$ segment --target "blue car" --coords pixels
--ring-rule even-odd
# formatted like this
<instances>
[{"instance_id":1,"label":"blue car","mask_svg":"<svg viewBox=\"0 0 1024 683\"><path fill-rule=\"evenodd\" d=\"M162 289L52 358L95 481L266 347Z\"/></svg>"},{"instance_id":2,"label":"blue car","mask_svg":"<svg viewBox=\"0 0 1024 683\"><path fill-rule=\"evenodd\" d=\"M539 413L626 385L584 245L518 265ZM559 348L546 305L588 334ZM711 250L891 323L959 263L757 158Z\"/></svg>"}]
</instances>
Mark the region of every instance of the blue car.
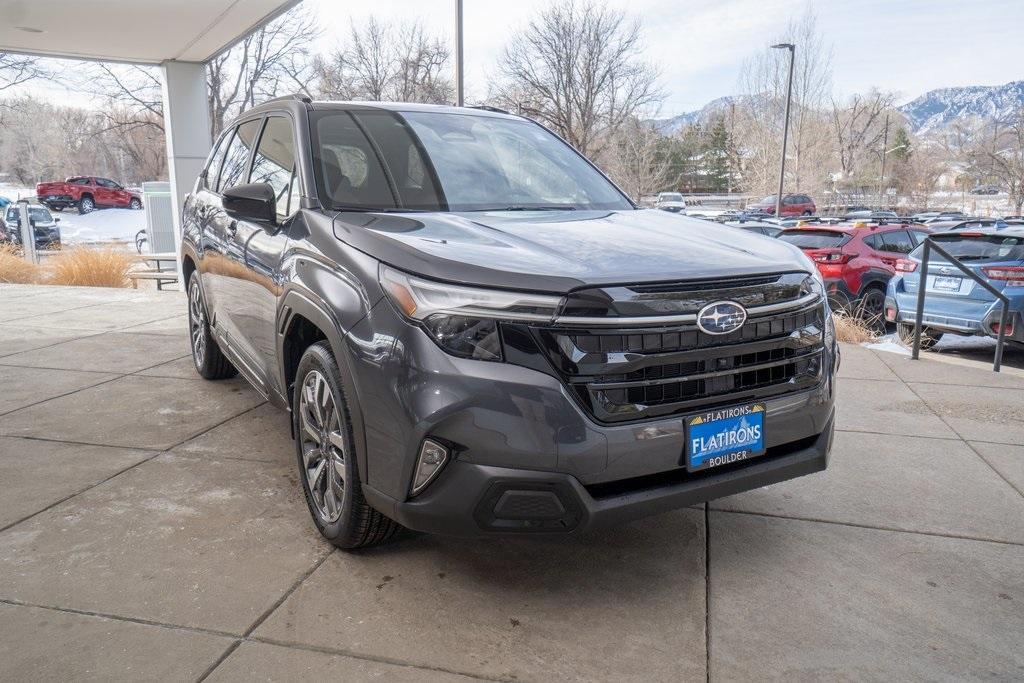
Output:
<instances>
[{"instance_id":1,"label":"blue car","mask_svg":"<svg viewBox=\"0 0 1024 683\"><path fill-rule=\"evenodd\" d=\"M1012 343L1024 345L1024 226L1012 224L1001 228L994 226L973 230L958 230L932 234L932 240L1010 299L1009 315L1005 338ZM924 305L922 347L932 346L944 333L996 337L999 333L1001 306L997 298L933 251L929 260L926 295ZM899 335L906 340L913 332L920 281L920 260L924 245L918 247L896 265L897 274L889 282L885 305L886 320L897 323Z\"/></svg>"}]
</instances>

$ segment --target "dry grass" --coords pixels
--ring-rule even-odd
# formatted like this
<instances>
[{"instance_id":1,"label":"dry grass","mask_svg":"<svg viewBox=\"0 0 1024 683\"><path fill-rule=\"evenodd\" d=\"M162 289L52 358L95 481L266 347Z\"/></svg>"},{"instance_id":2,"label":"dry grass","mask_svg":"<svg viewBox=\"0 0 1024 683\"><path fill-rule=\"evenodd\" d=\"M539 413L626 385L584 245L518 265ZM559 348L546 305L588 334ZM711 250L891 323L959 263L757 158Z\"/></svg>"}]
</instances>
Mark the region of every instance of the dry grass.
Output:
<instances>
[{"instance_id":1,"label":"dry grass","mask_svg":"<svg viewBox=\"0 0 1024 683\"><path fill-rule=\"evenodd\" d=\"M0 282L15 284L34 284L43 281L43 273L40 266L25 260L20 249L10 244L0 244Z\"/></svg>"},{"instance_id":2,"label":"dry grass","mask_svg":"<svg viewBox=\"0 0 1024 683\"><path fill-rule=\"evenodd\" d=\"M860 318L839 312L833 312L833 318L835 323L837 339L841 342L857 344L874 341L877 337L875 330L870 325Z\"/></svg>"},{"instance_id":3,"label":"dry grass","mask_svg":"<svg viewBox=\"0 0 1024 683\"><path fill-rule=\"evenodd\" d=\"M56 285L110 287L126 287L131 284L126 275L140 260L129 252L107 248L99 249L77 247L64 250L58 255L52 257L47 265L48 275L45 282Z\"/></svg>"}]
</instances>

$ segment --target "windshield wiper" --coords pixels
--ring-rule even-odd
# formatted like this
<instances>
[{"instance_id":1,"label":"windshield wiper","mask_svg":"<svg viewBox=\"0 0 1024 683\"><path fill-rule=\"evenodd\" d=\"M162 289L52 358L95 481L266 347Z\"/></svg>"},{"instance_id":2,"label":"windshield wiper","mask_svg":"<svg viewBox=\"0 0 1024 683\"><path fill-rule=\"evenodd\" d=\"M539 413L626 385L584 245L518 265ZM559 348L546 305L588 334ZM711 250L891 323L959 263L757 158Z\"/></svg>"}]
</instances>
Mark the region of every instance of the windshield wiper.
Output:
<instances>
[{"instance_id":1,"label":"windshield wiper","mask_svg":"<svg viewBox=\"0 0 1024 683\"><path fill-rule=\"evenodd\" d=\"M558 206L540 206L518 205L513 205L502 208L483 209L487 211L573 211L577 210L576 207L570 205Z\"/></svg>"},{"instance_id":2,"label":"windshield wiper","mask_svg":"<svg viewBox=\"0 0 1024 683\"><path fill-rule=\"evenodd\" d=\"M418 213L427 212L430 210L424 209L418 209L399 207L372 207L349 205L331 205L332 210L347 212L376 213Z\"/></svg>"}]
</instances>

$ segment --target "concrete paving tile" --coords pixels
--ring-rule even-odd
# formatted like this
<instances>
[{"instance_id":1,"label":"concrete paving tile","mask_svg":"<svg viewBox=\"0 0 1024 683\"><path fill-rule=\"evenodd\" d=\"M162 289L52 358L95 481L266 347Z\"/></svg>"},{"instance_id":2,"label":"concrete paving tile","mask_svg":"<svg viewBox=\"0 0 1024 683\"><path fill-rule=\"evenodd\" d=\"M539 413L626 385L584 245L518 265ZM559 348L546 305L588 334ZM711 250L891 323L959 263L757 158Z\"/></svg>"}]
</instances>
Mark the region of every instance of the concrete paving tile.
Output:
<instances>
[{"instance_id":1,"label":"concrete paving tile","mask_svg":"<svg viewBox=\"0 0 1024 683\"><path fill-rule=\"evenodd\" d=\"M964 439L1002 443L1024 445L1024 389L959 386L952 390L947 386L932 384L909 384L911 388Z\"/></svg>"},{"instance_id":2,"label":"concrete paving tile","mask_svg":"<svg viewBox=\"0 0 1024 683\"><path fill-rule=\"evenodd\" d=\"M39 349L27 351L0 359L1 364L31 367L87 370L95 372L130 373L189 354L190 350L187 340L162 335L115 333L106 333L86 337Z\"/></svg>"},{"instance_id":3,"label":"concrete paving tile","mask_svg":"<svg viewBox=\"0 0 1024 683\"><path fill-rule=\"evenodd\" d=\"M284 465L296 465L296 450L291 435L289 413L266 403L243 414L175 448L175 452L180 452L206 456L224 456L273 462Z\"/></svg>"},{"instance_id":4,"label":"concrete paving tile","mask_svg":"<svg viewBox=\"0 0 1024 683\"><path fill-rule=\"evenodd\" d=\"M836 436L829 469L820 473L714 501L712 508L808 518L914 531L1024 543L1024 498L1001 478L965 444L958 441L840 432Z\"/></svg>"},{"instance_id":5,"label":"concrete paving tile","mask_svg":"<svg viewBox=\"0 0 1024 683\"><path fill-rule=\"evenodd\" d=\"M29 405L84 388L93 386L117 377L115 373L86 372L67 370L43 369L0 365L0 386L3 390L0 394L0 415ZM0 359L0 364L7 361Z\"/></svg>"},{"instance_id":6,"label":"concrete paving tile","mask_svg":"<svg viewBox=\"0 0 1024 683\"><path fill-rule=\"evenodd\" d=\"M191 354L181 358L148 368L137 373L141 376L166 377L184 379L196 379L201 378L196 369Z\"/></svg>"},{"instance_id":7,"label":"concrete paving tile","mask_svg":"<svg viewBox=\"0 0 1024 683\"><path fill-rule=\"evenodd\" d=\"M878 355L897 376L909 383L932 383L971 386L1002 387L1024 389L1024 371L1006 367L1004 372L996 373L991 370L991 358L986 366L956 358L943 358L934 354L924 354L916 362L909 357L891 353L878 352Z\"/></svg>"},{"instance_id":8,"label":"concrete paving tile","mask_svg":"<svg viewBox=\"0 0 1024 683\"><path fill-rule=\"evenodd\" d=\"M710 521L710 680L746 680L1019 680L1024 674L1024 648L1020 647L1024 624L1024 547L1000 544L712 511Z\"/></svg>"},{"instance_id":9,"label":"concrete paving tile","mask_svg":"<svg viewBox=\"0 0 1024 683\"><path fill-rule=\"evenodd\" d=\"M160 304L125 301L116 301L55 312L47 312L18 319L18 323L25 326L64 327L74 329L109 331L180 316L184 306L176 302Z\"/></svg>"},{"instance_id":10,"label":"concrete paving tile","mask_svg":"<svg viewBox=\"0 0 1024 683\"><path fill-rule=\"evenodd\" d=\"M153 377L126 376L119 379L10 413L0 420L0 435L37 437L94 444L163 450L183 442L261 403L264 399L241 380L214 382Z\"/></svg>"},{"instance_id":11,"label":"concrete paving tile","mask_svg":"<svg viewBox=\"0 0 1024 683\"><path fill-rule=\"evenodd\" d=\"M60 343L97 334L98 331L74 330L40 327L27 327L14 323L0 323L0 358L29 350Z\"/></svg>"},{"instance_id":12,"label":"concrete paving tile","mask_svg":"<svg viewBox=\"0 0 1024 683\"><path fill-rule=\"evenodd\" d=\"M296 649L258 642L245 642L214 670L207 680L220 682L283 681L295 680L302 681L360 681L379 680L400 683L417 683L421 681L428 683L456 683L476 679L449 673L378 662L358 658L313 651Z\"/></svg>"},{"instance_id":13,"label":"concrete paving tile","mask_svg":"<svg viewBox=\"0 0 1024 683\"><path fill-rule=\"evenodd\" d=\"M841 345L841 363L839 373L840 378L883 380L894 380L898 379L885 363L871 350L858 345L845 343Z\"/></svg>"},{"instance_id":14,"label":"concrete paving tile","mask_svg":"<svg viewBox=\"0 0 1024 683\"><path fill-rule=\"evenodd\" d=\"M989 443L971 442L972 447L995 469L1020 492L1024 493L1024 446L1019 446Z\"/></svg>"},{"instance_id":15,"label":"concrete paving tile","mask_svg":"<svg viewBox=\"0 0 1024 683\"><path fill-rule=\"evenodd\" d=\"M241 634L331 548L323 542L310 521L294 469L234 460L217 461L164 454L0 534L0 598Z\"/></svg>"},{"instance_id":16,"label":"concrete paving tile","mask_svg":"<svg viewBox=\"0 0 1024 683\"><path fill-rule=\"evenodd\" d=\"M57 294L42 294L23 297L6 293L0 300L0 321L20 320L42 316L57 316L62 312L84 307L91 307L100 303L95 301L82 300ZM47 325L39 324L48 327L67 327L58 322Z\"/></svg>"},{"instance_id":17,"label":"concrete paving tile","mask_svg":"<svg viewBox=\"0 0 1024 683\"><path fill-rule=\"evenodd\" d=\"M549 540L538 538L459 540L419 535L385 547L357 553L337 553L328 558L256 631L257 636L377 657L396 658L414 665L443 668L482 676L534 680L703 680L705 671L704 630L704 514L688 508L584 537Z\"/></svg>"},{"instance_id":18,"label":"concrete paving tile","mask_svg":"<svg viewBox=\"0 0 1024 683\"><path fill-rule=\"evenodd\" d=\"M956 437L955 433L938 418L921 399L901 383L885 381L847 379L837 381L837 429L921 436Z\"/></svg>"},{"instance_id":19,"label":"concrete paving tile","mask_svg":"<svg viewBox=\"0 0 1024 683\"><path fill-rule=\"evenodd\" d=\"M187 314L129 327L124 329L125 332L132 333L158 334L162 335L179 336L183 337L187 340L189 335Z\"/></svg>"},{"instance_id":20,"label":"concrete paving tile","mask_svg":"<svg viewBox=\"0 0 1024 683\"><path fill-rule=\"evenodd\" d=\"M0 437L0 527L4 527L105 479L149 457L150 453L138 450L92 446L37 440Z\"/></svg>"},{"instance_id":21,"label":"concrete paving tile","mask_svg":"<svg viewBox=\"0 0 1024 683\"><path fill-rule=\"evenodd\" d=\"M231 639L219 636L19 605L0 604L0 681L104 681L125 680L180 681L197 679L230 645Z\"/></svg>"}]
</instances>

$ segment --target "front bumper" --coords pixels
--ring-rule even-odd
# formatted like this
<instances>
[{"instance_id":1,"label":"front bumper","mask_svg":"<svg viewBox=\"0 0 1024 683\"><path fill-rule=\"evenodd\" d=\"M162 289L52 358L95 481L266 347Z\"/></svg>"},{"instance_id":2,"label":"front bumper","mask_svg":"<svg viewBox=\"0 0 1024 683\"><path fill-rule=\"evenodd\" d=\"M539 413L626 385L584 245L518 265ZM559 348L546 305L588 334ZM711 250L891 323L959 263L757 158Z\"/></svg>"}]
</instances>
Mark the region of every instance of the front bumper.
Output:
<instances>
[{"instance_id":1,"label":"front bumper","mask_svg":"<svg viewBox=\"0 0 1024 683\"><path fill-rule=\"evenodd\" d=\"M589 487L567 474L496 467L457 461L451 464L444 475L422 496L399 503L369 486L362 487L367 501L386 515L407 527L424 532L464 536L473 536L522 532L555 534L578 533L610 526L765 486L827 469L834 431L834 419L831 414L824 430L819 434L787 446L772 448L766 455L738 466L727 466L690 475L684 471L638 478L635 482L628 481Z\"/></svg>"},{"instance_id":2,"label":"front bumper","mask_svg":"<svg viewBox=\"0 0 1024 683\"><path fill-rule=\"evenodd\" d=\"M837 347L825 348L820 382L811 389L764 399L767 454L756 459L692 474L683 465L686 436L683 415L627 423L605 424L592 419L555 376L514 364L459 359L444 353L419 329L399 319L384 301L349 336L351 350L375 349L374 354L358 353L352 363L354 388L362 408L364 495L375 508L409 528L428 532L468 536L515 532L567 533L612 524L741 492L826 468L833 426L834 374L838 364ZM419 448L426 437L450 446L454 456L432 483L419 496L408 495ZM385 352L379 340L393 339Z\"/></svg>"}]
</instances>

